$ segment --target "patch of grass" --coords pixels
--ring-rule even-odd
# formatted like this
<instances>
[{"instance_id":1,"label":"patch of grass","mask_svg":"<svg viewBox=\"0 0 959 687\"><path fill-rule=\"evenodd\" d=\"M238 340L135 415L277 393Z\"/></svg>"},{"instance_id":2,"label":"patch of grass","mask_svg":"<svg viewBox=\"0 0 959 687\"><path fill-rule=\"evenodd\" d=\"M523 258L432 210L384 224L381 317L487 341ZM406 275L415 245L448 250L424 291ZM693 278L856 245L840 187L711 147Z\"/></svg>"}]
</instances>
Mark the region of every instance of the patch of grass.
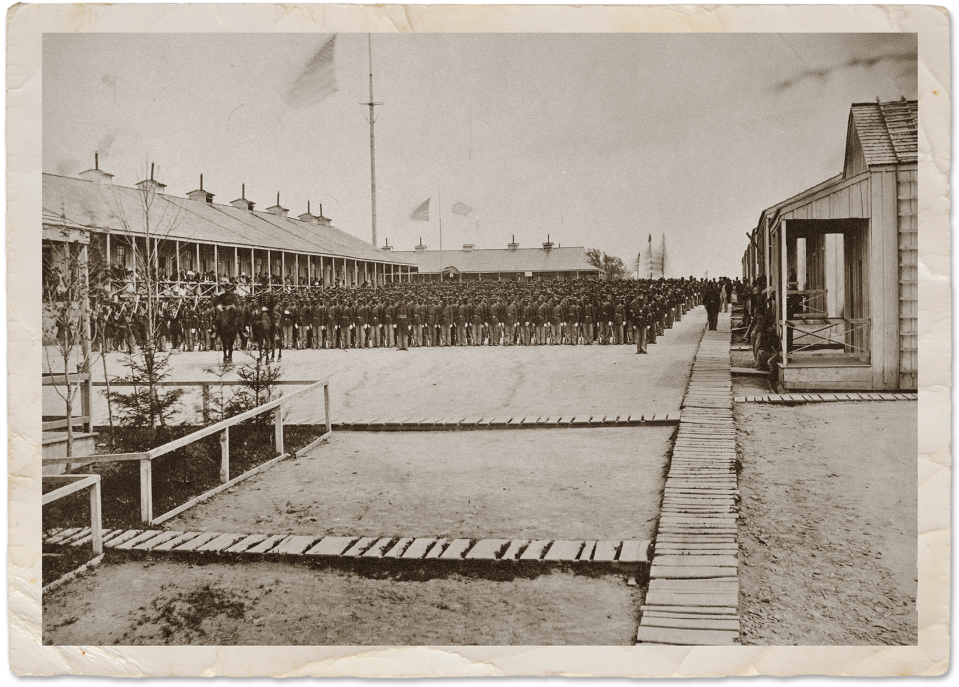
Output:
<instances>
[{"instance_id":1,"label":"patch of grass","mask_svg":"<svg viewBox=\"0 0 959 687\"><path fill-rule=\"evenodd\" d=\"M190 640L207 634L202 626L203 621L223 616L232 619L242 619L246 612L246 604L236 599L229 591L207 585L186 593L180 593L166 601L154 600L152 606L159 616L153 621L160 625L160 632L164 638L169 638L180 631Z\"/></svg>"}]
</instances>

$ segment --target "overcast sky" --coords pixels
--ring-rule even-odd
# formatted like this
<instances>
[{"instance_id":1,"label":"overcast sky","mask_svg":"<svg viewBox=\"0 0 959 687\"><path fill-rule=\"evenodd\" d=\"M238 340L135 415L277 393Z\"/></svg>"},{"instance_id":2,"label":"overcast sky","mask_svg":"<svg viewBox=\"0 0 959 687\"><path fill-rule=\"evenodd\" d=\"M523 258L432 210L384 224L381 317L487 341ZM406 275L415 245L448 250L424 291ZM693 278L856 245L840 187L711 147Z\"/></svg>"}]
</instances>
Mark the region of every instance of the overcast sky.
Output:
<instances>
[{"instance_id":1,"label":"overcast sky","mask_svg":"<svg viewBox=\"0 0 959 687\"><path fill-rule=\"evenodd\" d=\"M592 246L633 262L651 235L667 240L666 271L672 276L738 274L747 236L765 208L841 172L850 103L917 97L916 36L889 34L836 34L372 35L375 100L386 103L376 111L378 238L410 251L420 238L432 249L439 247L438 194L442 199L443 247L503 248L514 234L521 246L539 246L547 237L564 246ZM153 160L169 193L181 195L203 184L223 204L239 197L242 182L260 210L280 201L294 216L320 204L336 226L368 242L371 238L369 129L361 103L369 99L367 35L339 34L333 55L338 91L312 108L291 109L285 96L328 35L144 34L46 34L43 47L43 171L71 175L93 166L94 150L117 184L133 185ZM430 196L434 201L430 223L410 221L409 213ZM456 201L475 209L467 218L450 213Z\"/></svg>"}]
</instances>

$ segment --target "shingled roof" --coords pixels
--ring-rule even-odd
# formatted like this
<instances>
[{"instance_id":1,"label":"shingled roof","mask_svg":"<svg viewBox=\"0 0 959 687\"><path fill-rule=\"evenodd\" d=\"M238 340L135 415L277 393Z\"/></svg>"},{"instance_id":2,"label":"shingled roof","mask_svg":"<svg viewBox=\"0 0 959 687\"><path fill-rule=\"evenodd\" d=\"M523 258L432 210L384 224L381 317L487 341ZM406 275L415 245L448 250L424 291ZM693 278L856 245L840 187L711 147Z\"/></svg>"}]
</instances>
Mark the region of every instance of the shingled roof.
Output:
<instances>
[{"instance_id":1,"label":"shingled roof","mask_svg":"<svg viewBox=\"0 0 959 687\"><path fill-rule=\"evenodd\" d=\"M918 140L918 101L893 101L891 102L856 103L851 106L850 123L854 127L868 166L891 164L913 163L917 162Z\"/></svg>"},{"instance_id":2,"label":"shingled roof","mask_svg":"<svg viewBox=\"0 0 959 687\"><path fill-rule=\"evenodd\" d=\"M249 211L235 207L157 193L150 213L154 234L164 239L280 251L310 255L342 257L364 261L400 264L410 264L410 260L387 253L333 226L312 224L308 222L267 212ZM117 233L144 234L144 213L142 209L142 192L137 189L44 173L42 182L43 222Z\"/></svg>"},{"instance_id":3,"label":"shingled roof","mask_svg":"<svg viewBox=\"0 0 959 687\"><path fill-rule=\"evenodd\" d=\"M599 269L588 263L584 247L554 247L549 250L538 248L529 248L512 250L504 249L483 249L410 252L402 252L394 253L411 260L418 265L420 274L437 274L451 266L463 273L573 272L577 271L600 273Z\"/></svg>"}]
</instances>

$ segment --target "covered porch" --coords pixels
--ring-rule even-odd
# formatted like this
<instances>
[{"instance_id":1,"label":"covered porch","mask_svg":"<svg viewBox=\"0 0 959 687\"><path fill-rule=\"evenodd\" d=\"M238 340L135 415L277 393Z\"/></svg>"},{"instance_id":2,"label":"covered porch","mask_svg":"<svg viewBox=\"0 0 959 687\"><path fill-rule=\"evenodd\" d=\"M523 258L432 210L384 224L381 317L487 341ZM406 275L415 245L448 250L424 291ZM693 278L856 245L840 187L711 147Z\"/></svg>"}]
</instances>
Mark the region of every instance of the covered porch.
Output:
<instances>
[{"instance_id":1,"label":"covered porch","mask_svg":"<svg viewBox=\"0 0 959 687\"><path fill-rule=\"evenodd\" d=\"M869 310L868 293L869 258L868 253L869 220L864 218L837 219L781 219L770 228L771 289L775 308L775 316L783 361L780 372L780 382L785 389L866 389L872 387L872 323Z\"/></svg>"}]
</instances>

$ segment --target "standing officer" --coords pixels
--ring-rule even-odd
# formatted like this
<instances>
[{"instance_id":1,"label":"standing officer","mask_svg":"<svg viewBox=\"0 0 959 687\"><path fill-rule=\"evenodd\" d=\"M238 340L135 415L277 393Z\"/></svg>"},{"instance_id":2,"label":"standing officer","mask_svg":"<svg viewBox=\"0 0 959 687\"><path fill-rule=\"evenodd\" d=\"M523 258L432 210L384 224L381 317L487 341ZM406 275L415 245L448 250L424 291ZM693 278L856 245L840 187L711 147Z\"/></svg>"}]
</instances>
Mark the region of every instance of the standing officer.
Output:
<instances>
[{"instance_id":1,"label":"standing officer","mask_svg":"<svg viewBox=\"0 0 959 687\"><path fill-rule=\"evenodd\" d=\"M550 310L548 304L542 296L536 311L535 323L536 333L536 345L545 345L546 341L546 324L548 320Z\"/></svg>"},{"instance_id":2,"label":"standing officer","mask_svg":"<svg viewBox=\"0 0 959 687\"><path fill-rule=\"evenodd\" d=\"M517 307L515 301L511 300L505 308L505 346L511 346L515 341L516 333L516 327L518 322L517 315Z\"/></svg>"},{"instance_id":3,"label":"standing officer","mask_svg":"<svg viewBox=\"0 0 959 687\"><path fill-rule=\"evenodd\" d=\"M394 327L395 319L395 307L392 302L385 300L383 302L384 319L383 323L384 327L384 346L391 349L395 344L395 331Z\"/></svg>"},{"instance_id":4,"label":"standing officer","mask_svg":"<svg viewBox=\"0 0 959 687\"><path fill-rule=\"evenodd\" d=\"M455 307L449 300L443 300L440 306L440 346L449 346L453 344L450 340L450 329L456 316L454 312Z\"/></svg>"},{"instance_id":5,"label":"standing officer","mask_svg":"<svg viewBox=\"0 0 959 687\"><path fill-rule=\"evenodd\" d=\"M369 306L365 298L359 305L356 310L356 333L357 347L361 349L366 349L367 329L370 317L370 313Z\"/></svg>"},{"instance_id":6,"label":"standing officer","mask_svg":"<svg viewBox=\"0 0 959 687\"><path fill-rule=\"evenodd\" d=\"M423 346L423 332L426 314L426 309L421 300L412 306L413 315L412 319L413 323L413 329L412 342L414 346L419 347Z\"/></svg>"},{"instance_id":7,"label":"standing officer","mask_svg":"<svg viewBox=\"0 0 959 687\"><path fill-rule=\"evenodd\" d=\"M636 345L636 354L647 354L646 335L647 321L644 303L638 294L630 304L630 308L633 327L633 335Z\"/></svg>"},{"instance_id":8,"label":"standing officer","mask_svg":"<svg viewBox=\"0 0 959 687\"><path fill-rule=\"evenodd\" d=\"M304 298L301 302L298 311L298 348L302 349L311 347L313 335L312 328L313 313L312 308L308 300Z\"/></svg>"},{"instance_id":9,"label":"standing officer","mask_svg":"<svg viewBox=\"0 0 959 687\"><path fill-rule=\"evenodd\" d=\"M400 294L398 302L395 307L396 324L397 328L398 347L400 351L407 351L408 328L410 321L410 308L402 294Z\"/></svg>"},{"instance_id":10,"label":"standing officer","mask_svg":"<svg viewBox=\"0 0 959 687\"><path fill-rule=\"evenodd\" d=\"M465 298L460 301L459 307L456 308L456 346L466 346L466 324L468 321L466 318L468 309L466 305L466 300Z\"/></svg>"},{"instance_id":11,"label":"standing officer","mask_svg":"<svg viewBox=\"0 0 959 687\"><path fill-rule=\"evenodd\" d=\"M370 321L371 327L372 347L377 348L382 347L382 324L384 316L384 309L382 303L374 301L371 311L371 319Z\"/></svg>"},{"instance_id":12,"label":"standing officer","mask_svg":"<svg viewBox=\"0 0 959 687\"><path fill-rule=\"evenodd\" d=\"M623 328L625 320L625 308L622 302L619 302L615 307L613 313L613 342L618 345L623 343Z\"/></svg>"},{"instance_id":13,"label":"standing officer","mask_svg":"<svg viewBox=\"0 0 959 687\"><path fill-rule=\"evenodd\" d=\"M434 298L431 302L427 310L427 336L430 342L430 347L435 347L439 345L438 332L440 309L438 303Z\"/></svg>"}]
</instances>

